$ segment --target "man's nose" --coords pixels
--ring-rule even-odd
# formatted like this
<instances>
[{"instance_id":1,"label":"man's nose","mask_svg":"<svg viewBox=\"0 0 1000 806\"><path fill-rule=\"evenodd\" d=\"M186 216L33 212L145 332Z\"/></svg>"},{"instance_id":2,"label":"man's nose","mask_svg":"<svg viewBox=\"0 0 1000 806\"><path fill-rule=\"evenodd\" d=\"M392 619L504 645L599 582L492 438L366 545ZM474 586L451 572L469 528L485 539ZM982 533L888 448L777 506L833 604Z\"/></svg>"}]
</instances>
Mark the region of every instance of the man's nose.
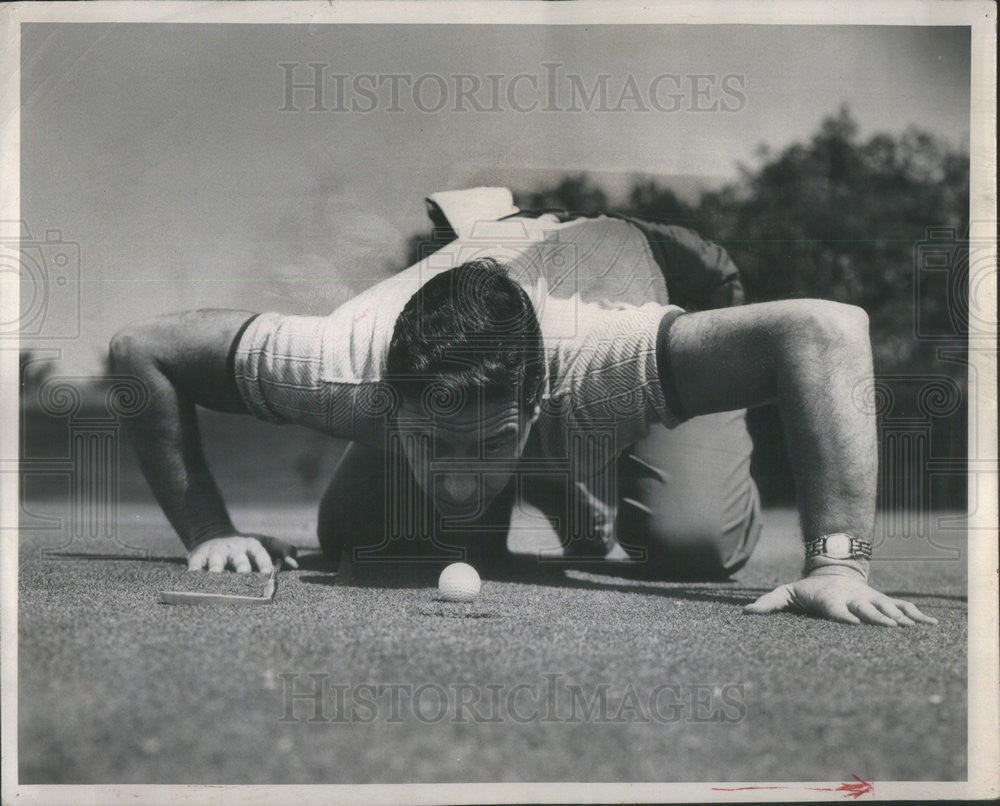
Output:
<instances>
[{"instance_id":1,"label":"man's nose","mask_svg":"<svg viewBox=\"0 0 1000 806\"><path fill-rule=\"evenodd\" d=\"M476 494L478 486L477 477L473 474L450 474L444 477L442 485L446 496L452 501L456 503L463 503L468 501Z\"/></svg>"}]
</instances>

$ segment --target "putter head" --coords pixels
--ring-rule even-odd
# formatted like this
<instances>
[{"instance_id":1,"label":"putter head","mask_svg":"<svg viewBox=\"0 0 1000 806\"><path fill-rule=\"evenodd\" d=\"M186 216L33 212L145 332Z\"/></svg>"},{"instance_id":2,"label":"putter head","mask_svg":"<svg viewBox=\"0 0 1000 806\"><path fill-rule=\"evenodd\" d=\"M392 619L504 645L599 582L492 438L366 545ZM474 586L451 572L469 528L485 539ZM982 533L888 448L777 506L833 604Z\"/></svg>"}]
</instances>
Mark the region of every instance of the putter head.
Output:
<instances>
[{"instance_id":1,"label":"putter head","mask_svg":"<svg viewBox=\"0 0 1000 806\"><path fill-rule=\"evenodd\" d=\"M273 599L269 597L253 597L249 596L205 593L182 591L161 591L159 601L163 604L185 605L208 604L252 604L256 605L272 603Z\"/></svg>"},{"instance_id":2,"label":"putter head","mask_svg":"<svg viewBox=\"0 0 1000 806\"><path fill-rule=\"evenodd\" d=\"M161 591L159 601L163 604L187 605L206 604L269 604L273 602L277 586L277 574L283 561L279 559L274 565L265 583L262 596L258 597L224 594L183 591Z\"/></svg>"}]
</instances>

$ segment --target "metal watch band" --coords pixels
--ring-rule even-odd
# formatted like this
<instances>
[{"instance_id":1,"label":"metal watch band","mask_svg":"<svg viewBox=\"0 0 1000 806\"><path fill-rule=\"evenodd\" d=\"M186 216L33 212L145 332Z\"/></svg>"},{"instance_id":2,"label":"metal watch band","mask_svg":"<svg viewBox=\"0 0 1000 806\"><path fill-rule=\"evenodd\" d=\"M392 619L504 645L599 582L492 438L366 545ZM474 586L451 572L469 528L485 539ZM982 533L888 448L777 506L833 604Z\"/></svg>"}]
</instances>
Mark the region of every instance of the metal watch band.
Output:
<instances>
[{"instance_id":1,"label":"metal watch band","mask_svg":"<svg viewBox=\"0 0 1000 806\"><path fill-rule=\"evenodd\" d=\"M872 544L868 542L844 533L835 533L807 541L805 545L806 558L822 556L832 559L845 560L872 560ZM846 543L847 553L841 551L830 553L829 544L833 542Z\"/></svg>"}]
</instances>

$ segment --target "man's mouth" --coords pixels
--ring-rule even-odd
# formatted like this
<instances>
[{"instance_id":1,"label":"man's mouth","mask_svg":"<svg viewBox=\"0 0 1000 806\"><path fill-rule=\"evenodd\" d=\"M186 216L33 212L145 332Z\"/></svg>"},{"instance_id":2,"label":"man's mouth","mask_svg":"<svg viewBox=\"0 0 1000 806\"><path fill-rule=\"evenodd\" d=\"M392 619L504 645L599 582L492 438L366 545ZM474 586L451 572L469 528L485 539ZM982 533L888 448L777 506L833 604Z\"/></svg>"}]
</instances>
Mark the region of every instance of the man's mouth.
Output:
<instances>
[{"instance_id":1,"label":"man's mouth","mask_svg":"<svg viewBox=\"0 0 1000 806\"><path fill-rule=\"evenodd\" d=\"M479 496L474 496L469 499L462 501L456 501L444 495L437 495L434 500L435 507L443 514L452 515L471 513L479 509Z\"/></svg>"}]
</instances>

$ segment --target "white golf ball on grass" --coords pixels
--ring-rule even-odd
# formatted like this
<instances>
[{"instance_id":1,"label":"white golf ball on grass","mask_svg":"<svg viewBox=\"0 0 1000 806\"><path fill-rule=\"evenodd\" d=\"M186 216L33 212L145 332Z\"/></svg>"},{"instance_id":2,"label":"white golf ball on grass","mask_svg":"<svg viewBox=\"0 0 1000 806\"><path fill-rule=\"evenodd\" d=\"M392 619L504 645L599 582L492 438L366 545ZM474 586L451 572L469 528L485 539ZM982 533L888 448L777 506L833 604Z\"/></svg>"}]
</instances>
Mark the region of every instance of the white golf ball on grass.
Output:
<instances>
[{"instance_id":1,"label":"white golf ball on grass","mask_svg":"<svg viewBox=\"0 0 1000 806\"><path fill-rule=\"evenodd\" d=\"M442 572L438 581L439 596L446 601L463 602L470 602L477 596L481 587L481 581L478 573L472 566L461 562L449 564Z\"/></svg>"}]
</instances>

